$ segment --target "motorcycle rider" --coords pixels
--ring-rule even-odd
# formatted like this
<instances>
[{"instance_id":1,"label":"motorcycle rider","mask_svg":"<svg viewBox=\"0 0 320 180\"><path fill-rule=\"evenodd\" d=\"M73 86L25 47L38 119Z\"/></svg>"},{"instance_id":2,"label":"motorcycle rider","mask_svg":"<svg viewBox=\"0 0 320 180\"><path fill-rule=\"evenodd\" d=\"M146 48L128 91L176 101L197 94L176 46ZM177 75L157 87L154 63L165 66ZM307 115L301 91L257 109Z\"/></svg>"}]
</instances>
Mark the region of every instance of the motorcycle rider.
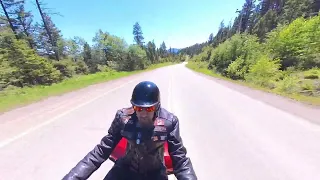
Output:
<instances>
[{"instance_id":1,"label":"motorcycle rider","mask_svg":"<svg viewBox=\"0 0 320 180\"><path fill-rule=\"evenodd\" d=\"M186 157L186 149L182 142L179 130L179 120L174 114L161 107L160 98L160 91L155 83L148 81L142 81L136 85L133 91L131 101L132 107L124 108L118 110L106 136L103 137L100 143L96 145L94 149L85 156L68 174L64 176L63 180L84 180L89 178L93 172L97 170L103 162L107 160L115 147L122 137L126 138L128 143L124 157L118 159L113 167L104 178L106 180L136 180L140 179L157 180L167 180L166 169L164 161L164 142L168 141L168 151L172 160L174 174L178 180L198 180L193 167L190 158Z\"/></svg>"}]
</instances>

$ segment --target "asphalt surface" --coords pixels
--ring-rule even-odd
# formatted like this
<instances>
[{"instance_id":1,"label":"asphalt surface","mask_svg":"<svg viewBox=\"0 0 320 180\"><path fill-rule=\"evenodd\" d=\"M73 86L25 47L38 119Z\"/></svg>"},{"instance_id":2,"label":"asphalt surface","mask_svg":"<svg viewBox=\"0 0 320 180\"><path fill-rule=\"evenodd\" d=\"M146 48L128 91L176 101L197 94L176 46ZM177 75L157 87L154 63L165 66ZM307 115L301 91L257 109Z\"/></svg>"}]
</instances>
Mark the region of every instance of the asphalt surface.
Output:
<instances>
[{"instance_id":1,"label":"asphalt surface","mask_svg":"<svg viewBox=\"0 0 320 180\"><path fill-rule=\"evenodd\" d=\"M167 109L175 113L180 118L180 131L184 143L187 148L199 180L211 180L215 179L224 180L313 180L320 179L320 126L304 119L271 106L195 73L180 64L109 82L89 87L82 90L55 97L0 115L0 180L55 180L60 179L81 159L95 146L106 133L117 109L131 105L129 101L132 90L136 83L143 80L151 80L158 84L161 91L162 104ZM113 164L109 159L88 179L98 180L103 178Z\"/></svg>"}]
</instances>

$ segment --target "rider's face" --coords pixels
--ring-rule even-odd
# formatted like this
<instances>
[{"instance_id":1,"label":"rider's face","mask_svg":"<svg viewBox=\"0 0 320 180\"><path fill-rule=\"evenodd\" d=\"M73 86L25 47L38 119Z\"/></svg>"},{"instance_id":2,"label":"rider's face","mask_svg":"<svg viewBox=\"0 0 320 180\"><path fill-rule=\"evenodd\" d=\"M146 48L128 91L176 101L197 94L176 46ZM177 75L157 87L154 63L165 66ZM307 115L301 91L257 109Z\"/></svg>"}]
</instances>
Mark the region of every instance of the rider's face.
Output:
<instances>
[{"instance_id":1,"label":"rider's face","mask_svg":"<svg viewBox=\"0 0 320 180\"><path fill-rule=\"evenodd\" d=\"M154 110L149 108L150 109L144 108L137 108L136 106L135 110L136 108L136 113L140 124L143 125L149 126L153 124Z\"/></svg>"}]
</instances>

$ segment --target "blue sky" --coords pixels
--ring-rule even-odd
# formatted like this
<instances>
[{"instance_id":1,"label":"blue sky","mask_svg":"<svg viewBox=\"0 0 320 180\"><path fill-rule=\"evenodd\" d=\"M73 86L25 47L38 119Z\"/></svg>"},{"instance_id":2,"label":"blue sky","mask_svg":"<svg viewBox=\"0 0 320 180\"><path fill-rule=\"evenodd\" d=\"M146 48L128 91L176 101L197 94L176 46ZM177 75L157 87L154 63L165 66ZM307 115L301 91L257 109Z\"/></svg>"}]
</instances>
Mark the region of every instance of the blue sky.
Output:
<instances>
[{"instance_id":1,"label":"blue sky","mask_svg":"<svg viewBox=\"0 0 320 180\"><path fill-rule=\"evenodd\" d=\"M207 40L210 33L216 33L218 29L220 22L224 19L225 24L228 25L230 20L235 18L236 14L236 9L240 9L245 1L243 0L188 0L160 0L162 1L149 0L92 0L90 4L88 0L40 0L46 4L45 8L49 8L53 12L59 12L63 17L56 15L50 15L57 27L61 30L63 37L68 38L75 36L83 37L90 44L92 44L92 39L97 31L101 29L115 35L125 39L128 44L133 44L133 36L132 32L133 26L137 21L141 25L145 41L154 40L158 48L162 41L166 42L167 47L183 48L194 44L203 42ZM26 9L32 11L34 16L34 20L39 22L40 16L33 0L27 0Z\"/></svg>"}]
</instances>

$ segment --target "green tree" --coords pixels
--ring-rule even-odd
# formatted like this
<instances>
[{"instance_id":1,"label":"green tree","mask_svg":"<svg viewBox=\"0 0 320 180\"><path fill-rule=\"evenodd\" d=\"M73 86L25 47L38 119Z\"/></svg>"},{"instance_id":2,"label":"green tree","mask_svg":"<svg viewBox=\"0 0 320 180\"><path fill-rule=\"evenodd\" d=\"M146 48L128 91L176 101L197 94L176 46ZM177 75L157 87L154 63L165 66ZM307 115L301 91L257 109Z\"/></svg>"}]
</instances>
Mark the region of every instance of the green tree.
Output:
<instances>
[{"instance_id":1,"label":"green tree","mask_svg":"<svg viewBox=\"0 0 320 180\"><path fill-rule=\"evenodd\" d=\"M3 31L5 32L1 32L0 41L0 49L2 53L2 66L9 66L9 74L11 74L11 77L7 77L8 79L0 81L6 81L6 85L14 85L20 87L31 85L44 84L50 84L59 81L60 75L59 71L53 67L53 66L49 61L44 58L37 55L34 50L29 48L26 41L20 40L15 39L13 34L7 31Z\"/></svg>"},{"instance_id":2,"label":"green tree","mask_svg":"<svg viewBox=\"0 0 320 180\"><path fill-rule=\"evenodd\" d=\"M133 27L133 29L134 41L141 47L145 46L144 45L144 40L143 33L141 27L138 22L136 22Z\"/></svg>"}]
</instances>

